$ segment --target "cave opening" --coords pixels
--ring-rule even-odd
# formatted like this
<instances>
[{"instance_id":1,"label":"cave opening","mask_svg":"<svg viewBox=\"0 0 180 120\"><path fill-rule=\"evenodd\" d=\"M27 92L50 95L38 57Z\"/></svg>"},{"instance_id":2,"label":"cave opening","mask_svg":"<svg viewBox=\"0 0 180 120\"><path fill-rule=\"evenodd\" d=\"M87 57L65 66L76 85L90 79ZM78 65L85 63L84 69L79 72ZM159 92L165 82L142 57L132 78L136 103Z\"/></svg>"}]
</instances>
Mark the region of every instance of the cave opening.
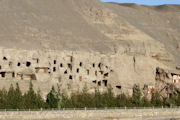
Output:
<instances>
[{"instance_id":1,"label":"cave opening","mask_svg":"<svg viewBox=\"0 0 180 120\"><path fill-rule=\"evenodd\" d=\"M104 86L107 87L108 80L103 80Z\"/></svg>"},{"instance_id":2,"label":"cave opening","mask_svg":"<svg viewBox=\"0 0 180 120\"><path fill-rule=\"evenodd\" d=\"M3 60L7 60L7 56L6 58L4 55Z\"/></svg>"},{"instance_id":3,"label":"cave opening","mask_svg":"<svg viewBox=\"0 0 180 120\"><path fill-rule=\"evenodd\" d=\"M69 74L69 79L73 80L71 79L73 79L71 74L70 76Z\"/></svg>"},{"instance_id":4,"label":"cave opening","mask_svg":"<svg viewBox=\"0 0 180 120\"><path fill-rule=\"evenodd\" d=\"M121 89L122 88L121 85L117 85L116 87L117 89Z\"/></svg>"},{"instance_id":5,"label":"cave opening","mask_svg":"<svg viewBox=\"0 0 180 120\"><path fill-rule=\"evenodd\" d=\"M31 63L32 62L27 61L26 64L27 67L30 67Z\"/></svg>"},{"instance_id":6,"label":"cave opening","mask_svg":"<svg viewBox=\"0 0 180 120\"><path fill-rule=\"evenodd\" d=\"M101 81L98 81L98 86L101 86Z\"/></svg>"},{"instance_id":7,"label":"cave opening","mask_svg":"<svg viewBox=\"0 0 180 120\"><path fill-rule=\"evenodd\" d=\"M81 61L79 65L81 68L83 64Z\"/></svg>"},{"instance_id":8,"label":"cave opening","mask_svg":"<svg viewBox=\"0 0 180 120\"><path fill-rule=\"evenodd\" d=\"M79 68L77 68L76 72L79 73Z\"/></svg>"},{"instance_id":9,"label":"cave opening","mask_svg":"<svg viewBox=\"0 0 180 120\"><path fill-rule=\"evenodd\" d=\"M53 72L56 72L56 67L53 67Z\"/></svg>"},{"instance_id":10,"label":"cave opening","mask_svg":"<svg viewBox=\"0 0 180 120\"><path fill-rule=\"evenodd\" d=\"M18 61L17 66L21 66L21 63L19 62Z\"/></svg>"},{"instance_id":11,"label":"cave opening","mask_svg":"<svg viewBox=\"0 0 180 120\"><path fill-rule=\"evenodd\" d=\"M61 69L63 66L62 62L60 65Z\"/></svg>"},{"instance_id":12,"label":"cave opening","mask_svg":"<svg viewBox=\"0 0 180 120\"><path fill-rule=\"evenodd\" d=\"M54 64L56 64L56 60L54 60Z\"/></svg>"}]
</instances>

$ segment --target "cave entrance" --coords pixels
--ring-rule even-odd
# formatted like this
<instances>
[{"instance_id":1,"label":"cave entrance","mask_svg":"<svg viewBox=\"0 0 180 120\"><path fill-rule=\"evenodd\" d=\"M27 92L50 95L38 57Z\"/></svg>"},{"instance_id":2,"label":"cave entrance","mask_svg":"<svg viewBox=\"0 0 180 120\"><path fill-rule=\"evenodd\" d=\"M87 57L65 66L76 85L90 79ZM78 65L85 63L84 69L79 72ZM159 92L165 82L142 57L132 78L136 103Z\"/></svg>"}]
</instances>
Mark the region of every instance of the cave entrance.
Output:
<instances>
[{"instance_id":1,"label":"cave entrance","mask_svg":"<svg viewBox=\"0 0 180 120\"><path fill-rule=\"evenodd\" d=\"M21 66L21 63L19 62L18 61L17 66Z\"/></svg>"},{"instance_id":2,"label":"cave entrance","mask_svg":"<svg viewBox=\"0 0 180 120\"><path fill-rule=\"evenodd\" d=\"M61 69L63 66L62 62L60 65Z\"/></svg>"},{"instance_id":3,"label":"cave entrance","mask_svg":"<svg viewBox=\"0 0 180 120\"><path fill-rule=\"evenodd\" d=\"M95 67L95 63L92 64L93 68Z\"/></svg>"},{"instance_id":4,"label":"cave entrance","mask_svg":"<svg viewBox=\"0 0 180 120\"><path fill-rule=\"evenodd\" d=\"M102 63L99 63L98 66L100 70L102 66Z\"/></svg>"},{"instance_id":5,"label":"cave entrance","mask_svg":"<svg viewBox=\"0 0 180 120\"><path fill-rule=\"evenodd\" d=\"M73 80L71 79L73 79L71 74L70 76L69 74L69 79Z\"/></svg>"},{"instance_id":6,"label":"cave entrance","mask_svg":"<svg viewBox=\"0 0 180 120\"><path fill-rule=\"evenodd\" d=\"M81 68L83 64L81 61L79 65Z\"/></svg>"},{"instance_id":7,"label":"cave entrance","mask_svg":"<svg viewBox=\"0 0 180 120\"><path fill-rule=\"evenodd\" d=\"M90 71L88 70L87 70L87 74L88 76Z\"/></svg>"},{"instance_id":8,"label":"cave entrance","mask_svg":"<svg viewBox=\"0 0 180 120\"><path fill-rule=\"evenodd\" d=\"M56 72L56 67L53 67L53 72Z\"/></svg>"},{"instance_id":9,"label":"cave entrance","mask_svg":"<svg viewBox=\"0 0 180 120\"><path fill-rule=\"evenodd\" d=\"M93 80L95 81L91 81L96 84L97 82L97 80Z\"/></svg>"},{"instance_id":10,"label":"cave entrance","mask_svg":"<svg viewBox=\"0 0 180 120\"><path fill-rule=\"evenodd\" d=\"M122 88L121 85L117 85L116 87L117 89L121 89Z\"/></svg>"},{"instance_id":11,"label":"cave entrance","mask_svg":"<svg viewBox=\"0 0 180 120\"><path fill-rule=\"evenodd\" d=\"M68 68L72 71L72 64L68 64Z\"/></svg>"},{"instance_id":12,"label":"cave entrance","mask_svg":"<svg viewBox=\"0 0 180 120\"><path fill-rule=\"evenodd\" d=\"M27 61L26 64L27 67L30 67L31 63L32 62Z\"/></svg>"},{"instance_id":13,"label":"cave entrance","mask_svg":"<svg viewBox=\"0 0 180 120\"><path fill-rule=\"evenodd\" d=\"M79 68L77 68L76 72L79 73Z\"/></svg>"},{"instance_id":14,"label":"cave entrance","mask_svg":"<svg viewBox=\"0 0 180 120\"><path fill-rule=\"evenodd\" d=\"M4 55L3 60L7 60L7 56L6 58Z\"/></svg>"},{"instance_id":15,"label":"cave entrance","mask_svg":"<svg viewBox=\"0 0 180 120\"><path fill-rule=\"evenodd\" d=\"M104 79L105 78L109 76L109 73L105 73L104 75Z\"/></svg>"},{"instance_id":16,"label":"cave entrance","mask_svg":"<svg viewBox=\"0 0 180 120\"><path fill-rule=\"evenodd\" d=\"M1 77L4 78L5 78L5 76L6 72L0 72Z\"/></svg>"},{"instance_id":17,"label":"cave entrance","mask_svg":"<svg viewBox=\"0 0 180 120\"><path fill-rule=\"evenodd\" d=\"M103 80L104 86L107 87L108 80Z\"/></svg>"},{"instance_id":18,"label":"cave entrance","mask_svg":"<svg viewBox=\"0 0 180 120\"><path fill-rule=\"evenodd\" d=\"M101 86L101 81L98 81L98 86Z\"/></svg>"},{"instance_id":19,"label":"cave entrance","mask_svg":"<svg viewBox=\"0 0 180 120\"><path fill-rule=\"evenodd\" d=\"M64 74L67 74L67 70L66 71L65 69Z\"/></svg>"},{"instance_id":20,"label":"cave entrance","mask_svg":"<svg viewBox=\"0 0 180 120\"><path fill-rule=\"evenodd\" d=\"M56 64L56 60L54 60L54 64Z\"/></svg>"}]
</instances>

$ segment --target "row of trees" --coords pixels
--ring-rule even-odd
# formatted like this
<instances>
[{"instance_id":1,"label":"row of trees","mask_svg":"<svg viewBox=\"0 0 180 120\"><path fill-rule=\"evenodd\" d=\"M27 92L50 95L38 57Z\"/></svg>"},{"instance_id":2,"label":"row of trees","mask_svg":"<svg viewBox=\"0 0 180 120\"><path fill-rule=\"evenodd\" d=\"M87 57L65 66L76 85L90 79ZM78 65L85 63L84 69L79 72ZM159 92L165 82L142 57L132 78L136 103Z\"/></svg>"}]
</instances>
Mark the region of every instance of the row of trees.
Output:
<instances>
[{"instance_id":1,"label":"row of trees","mask_svg":"<svg viewBox=\"0 0 180 120\"><path fill-rule=\"evenodd\" d=\"M16 88L13 87L13 85L11 85L8 91L4 88L1 90L0 91L0 109L31 109L29 108L34 109L42 108L46 107L46 103L45 102L42 98L40 94L40 91L37 92L37 93L34 91L32 82L30 82L29 89L25 94L22 94L21 89L20 91L19 85L20 84L16 83Z\"/></svg>"},{"instance_id":2,"label":"row of trees","mask_svg":"<svg viewBox=\"0 0 180 120\"><path fill-rule=\"evenodd\" d=\"M152 98L153 99L149 100L147 98L142 96L140 89L138 89L134 91L132 97L130 97L124 94L121 94L117 96L114 95L111 88L112 87L108 88L107 92L101 93L97 90L93 93L88 93L86 88L86 86L82 92L72 93L70 97L68 97L65 93L61 93L59 88L57 92L53 86L51 90L47 95L46 100L45 100L41 97L40 90L36 92L34 91L32 82L30 82L29 89L26 93L22 94L22 93L17 82L16 87L15 89L12 84L8 91L5 89L0 90L0 109L26 109L55 108L83 108L85 107L90 108L115 107L141 107L164 106L168 107L173 106L180 106L180 93L176 92L169 98L161 98L159 94L157 92L152 94Z\"/></svg>"}]
</instances>

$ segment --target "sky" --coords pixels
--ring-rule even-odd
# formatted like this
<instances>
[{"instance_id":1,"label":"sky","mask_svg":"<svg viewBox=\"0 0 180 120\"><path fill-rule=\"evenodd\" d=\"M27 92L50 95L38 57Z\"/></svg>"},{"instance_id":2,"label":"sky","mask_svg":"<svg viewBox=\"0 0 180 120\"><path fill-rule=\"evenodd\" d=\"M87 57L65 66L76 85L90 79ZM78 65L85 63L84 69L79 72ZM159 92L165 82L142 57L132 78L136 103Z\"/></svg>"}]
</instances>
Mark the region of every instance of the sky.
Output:
<instances>
[{"instance_id":1,"label":"sky","mask_svg":"<svg viewBox=\"0 0 180 120\"><path fill-rule=\"evenodd\" d=\"M180 0L102 0L100 1L107 2L111 2L126 3L134 3L142 5L156 5L171 4L179 4L180 6Z\"/></svg>"}]
</instances>

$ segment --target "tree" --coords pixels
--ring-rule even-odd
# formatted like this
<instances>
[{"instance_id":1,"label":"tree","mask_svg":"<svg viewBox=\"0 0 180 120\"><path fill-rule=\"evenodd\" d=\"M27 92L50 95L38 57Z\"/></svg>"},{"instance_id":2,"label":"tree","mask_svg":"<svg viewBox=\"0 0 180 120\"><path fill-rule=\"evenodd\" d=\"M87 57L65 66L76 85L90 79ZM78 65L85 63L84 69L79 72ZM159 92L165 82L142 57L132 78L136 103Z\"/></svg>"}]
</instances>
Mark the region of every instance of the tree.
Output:
<instances>
[{"instance_id":1,"label":"tree","mask_svg":"<svg viewBox=\"0 0 180 120\"><path fill-rule=\"evenodd\" d=\"M103 100L102 95L99 90L100 89L95 89L94 97L94 101L95 107L100 108L98 107L103 107L102 102L102 98Z\"/></svg>"},{"instance_id":2,"label":"tree","mask_svg":"<svg viewBox=\"0 0 180 120\"><path fill-rule=\"evenodd\" d=\"M41 90L39 89L36 96L37 107L40 108L46 108L46 104L42 97L41 96Z\"/></svg>"},{"instance_id":3,"label":"tree","mask_svg":"<svg viewBox=\"0 0 180 120\"><path fill-rule=\"evenodd\" d=\"M163 103L161 97L160 99L160 94L157 92L156 92L152 94L151 103L153 106L158 106L156 107L161 106L163 105Z\"/></svg>"},{"instance_id":4,"label":"tree","mask_svg":"<svg viewBox=\"0 0 180 120\"><path fill-rule=\"evenodd\" d=\"M150 101L145 97L144 96L141 100L141 106L144 107L151 107L152 105Z\"/></svg>"},{"instance_id":5,"label":"tree","mask_svg":"<svg viewBox=\"0 0 180 120\"><path fill-rule=\"evenodd\" d=\"M133 105L137 107L139 107L141 104L141 100L142 96L141 91L139 87L140 86L135 85L133 88L132 102Z\"/></svg>"},{"instance_id":6,"label":"tree","mask_svg":"<svg viewBox=\"0 0 180 120\"><path fill-rule=\"evenodd\" d=\"M121 95L116 96L116 100L117 104L116 102L117 107L131 107L132 105L132 104L129 97L124 94L119 94Z\"/></svg>"},{"instance_id":7,"label":"tree","mask_svg":"<svg viewBox=\"0 0 180 120\"><path fill-rule=\"evenodd\" d=\"M4 87L1 91L0 89L0 108L2 109L6 109L7 105L7 99L8 101L7 96L7 91Z\"/></svg>"},{"instance_id":8,"label":"tree","mask_svg":"<svg viewBox=\"0 0 180 120\"><path fill-rule=\"evenodd\" d=\"M44 104L40 102L42 102L42 99L39 92L39 95L36 94L33 88L32 80L31 82L30 80L29 89L27 92L27 93L24 94L23 98L23 102L24 104L23 105L25 109L37 109L43 107L42 104Z\"/></svg>"},{"instance_id":9,"label":"tree","mask_svg":"<svg viewBox=\"0 0 180 120\"><path fill-rule=\"evenodd\" d=\"M59 100L57 92L55 90L54 85L49 93L48 93L46 101L50 109L51 108L58 108L58 104Z\"/></svg>"},{"instance_id":10,"label":"tree","mask_svg":"<svg viewBox=\"0 0 180 120\"><path fill-rule=\"evenodd\" d=\"M15 91L14 95L15 93L14 99L15 104L16 102L15 106L15 109L18 109L23 108L22 103L22 93L19 87L19 85L20 84L16 83L16 87Z\"/></svg>"},{"instance_id":11,"label":"tree","mask_svg":"<svg viewBox=\"0 0 180 120\"><path fill-rule=\"evenodd\" d=\"M5 108L10 109L16 109L17 105L16 107L15 94L15 90L12 84L11 83L9 90L7 94L7 107Z\"/></svg>"},{"instance_id":12,"label":"tree","mask_svg":"<svg viewBox=\"0 0 180 120\"><path fill-rule=\"evenodd\" d=\"M70 99L66 93L61 93L59 99L60 99L59 102L59 106L57 107L62 108L73 108L71 97Z\"/></svg>"},{"instance_id":13,"label":"tree","mask_svg":"<svg viewBox=\"0 0 180 120\"><path fill-rule=\"evenodd\" d=\"M102 94L103 96L103 100L102 98L103 102L103 107L116 107L116 101L113 91L112 93L112 88L110 85L107 89L107 92L106 92Z\"/></svg>"},{"instance_id":14,"label":"tree","mask_svg":"<svg viewBox=\"0 0 180 120\"><path fill-rule=\"evenodd\" d=\"M175 99L176 106L180 106L180 92L178 90L177 94L176 101Z\"/></svg>"}]
</instances>

